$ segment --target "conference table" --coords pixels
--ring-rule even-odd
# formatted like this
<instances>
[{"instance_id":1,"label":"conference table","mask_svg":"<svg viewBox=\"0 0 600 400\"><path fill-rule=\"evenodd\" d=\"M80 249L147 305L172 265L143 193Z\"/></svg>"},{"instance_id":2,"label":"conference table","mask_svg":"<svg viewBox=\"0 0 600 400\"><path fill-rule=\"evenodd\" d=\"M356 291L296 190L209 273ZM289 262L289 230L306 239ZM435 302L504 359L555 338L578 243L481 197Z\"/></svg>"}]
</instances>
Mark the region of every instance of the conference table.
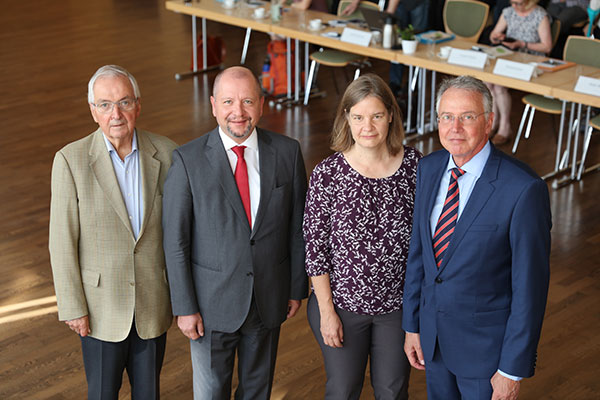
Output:
<instances>
[{"instance_id":1,"label":"conference table","mask_svg":"<svg viewBox=\"0 0 600 400\"><path fill-rule=\"evenodd\" d=\"M344 27L328 27L327 22L341 18L331 14L310 10L302 11L286 7L279 22L272 22L268 11L264 18L255 18L253 13L258 1L238 1L232 9L224 8L223 3L213 0L194 0L187 2L180 0L170 0L165 2L168 10L192 16L193 51L196 49L196 17L202 18L202 37L206 37L206 19L247 29L241 62L244 63L251 30L278 35L286 38L289 44L292 39L296 41L295 63L299 67L299 41L361 55L372 58L405 64L410 67L409 81L413 76L413 67L421 74L420 86L422 95L425 89L426 70L452 75L471 75L484 81L527 92L560 99L563 103L563 110L566 110L568 103L580 105L577 113L581 122L581 106L600 107L600 97L574 91L578 77L583 76L600 79L600 68L579 65L552 72L545 72L526 81L521 79L499 75L493 72L497 59L490 59L483 70L449 63L437 55L440 46L446 46L459 49L471 49L474 43L468 41L457 39L435 45L419 45L416 52L410 55L398 50L383 49L380 44L372 43L366 46L341 41L336 38L324 36L324 33L334 31L340 33ZM577 162L576 155L579 135L573 134L570 126L566 152L571 152L571 174L566 181L575 179ZM565 170L565 156L562 150L562 120L558 139L554 171L544 177L549 178ZM510 55L502 58L521 63L541 62L545 57L515 52ZM309 29L308 21L317 17L323 21L325 28L316 32ZM424 107L421 108L419 135L423 133L424 117ZM430 129L434 128L433 100L430 104ZM206 65L201 69L194 65L194 74L208 69ZM288 51L288 79L290 78L291 59ZM300 85L296 82L295 101L299 100L298 93ZM268 10L271 4L263 1L261 6ZM288 80L288 98L291 97L291 82ZM203 51L206 52L206 41L203 41ZM308 44L304 50L308 56ZM360 30L359 26L347 25ZM309 59L305 56L306 67ZM423 104L425 95L420 97ZM300 74L295 74L298 81ZM434 88L432 84L432 99Z\"/></svg>"}]
</instances>

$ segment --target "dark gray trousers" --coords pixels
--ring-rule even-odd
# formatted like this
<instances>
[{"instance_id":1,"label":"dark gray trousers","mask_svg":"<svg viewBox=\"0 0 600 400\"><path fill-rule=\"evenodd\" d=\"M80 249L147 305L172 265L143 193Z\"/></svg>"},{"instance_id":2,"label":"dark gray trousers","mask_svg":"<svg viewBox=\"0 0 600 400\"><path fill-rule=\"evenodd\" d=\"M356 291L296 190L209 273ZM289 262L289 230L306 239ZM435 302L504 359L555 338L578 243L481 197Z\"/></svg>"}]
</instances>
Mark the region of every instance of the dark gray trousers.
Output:
<instances>
[{"instance_id":1,"label":"dark gray trousers","mask_svg":"<svg viewBox=\"0 0 600 400\"><path fill-rule=\"evenodd\" d=\"M309 298L307 312L310 325L323 354L327 378L325 398L329 400L338 399L359 399L363 384L367 361L370 357L371 384L374 390L375 399L407 399L410 370L410 365L403 350L405 334L401 327L402 311L397 311L383 315L372 316L355 314L336 307L336 311L343 325L344 341L342 348L334 348L324 345L320 329L320 315L316 297L313 292Z\"/></svg>"},{"instance_id":2,"label":"dark gray trousers","mask_svg":"<svg viewBox=\"0 0 600 400\"><path fill-rule=\"evenodd\" d=\"M160 396L159 377L164 358L166 343L166 333L156 338L145 340L140 338L137 333L134 322L127 338L121 342L109 342L96 339L89 336L81 338L83 358L88 388L88 400L116 400L123 380L123 371L126 369L131 386L132 400L158 400Z\"/></svg>"},{"instance_id":3,"label":"dark gray trousers","mask_svg":"<svg viewBox=\"0 0 600 400\"><path fill-rule=\"evenodd\" d=\"M229 333L205 330L205 336L197 340L190 340L193 374L193 380L194 400L230 400L232 379L236 351L238 355L238 385L235 395L235 399L269 400L271 394L280 328L268 329L263 325L253 299L247 319L237 331Z\"/></svg>"}]
</instances>

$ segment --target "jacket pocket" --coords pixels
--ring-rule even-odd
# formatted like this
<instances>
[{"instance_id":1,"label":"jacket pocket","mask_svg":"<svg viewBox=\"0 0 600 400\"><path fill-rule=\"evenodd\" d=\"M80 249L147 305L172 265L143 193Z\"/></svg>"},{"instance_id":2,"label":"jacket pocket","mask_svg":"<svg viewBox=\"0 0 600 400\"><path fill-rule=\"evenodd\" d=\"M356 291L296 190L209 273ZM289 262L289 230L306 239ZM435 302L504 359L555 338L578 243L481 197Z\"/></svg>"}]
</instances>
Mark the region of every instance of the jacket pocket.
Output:
<instances>
[{"instance_id":1,"label":"jacket pocket","mask_svg":"<svg viewBox=\"0 0 600 400\"><path fill-rule=\"evenodd\" d=\"M82 282L87 285L94 287L98 287L100 282L100 273L95 271L84 270L83 272L82 270Z\"/></svg>"},{"instance_id":2,"label":"jacket pocket","mask_svg":"<svg viewBox=\"0 0 600 400\"><path fill-rule=\"evenodd\" d=\"M506 323L510 313L510 309L500 309L502 310L487 311L481 312L477 312L473 314L474 320L474 324L477 326L491 326L507 324Z\"/></svg>"},{"instance_id":3,"label":"jacket pocket","mask_svg":"<svg viewBox=\"0 0 600 400\"><path fill-rule=\"evenodd\" d=\"M486 224L484 225L473 225L467 230L470 232L480 232L491 231L495 231L499 228L497 224Z\"/></svg>"}]
</instances>

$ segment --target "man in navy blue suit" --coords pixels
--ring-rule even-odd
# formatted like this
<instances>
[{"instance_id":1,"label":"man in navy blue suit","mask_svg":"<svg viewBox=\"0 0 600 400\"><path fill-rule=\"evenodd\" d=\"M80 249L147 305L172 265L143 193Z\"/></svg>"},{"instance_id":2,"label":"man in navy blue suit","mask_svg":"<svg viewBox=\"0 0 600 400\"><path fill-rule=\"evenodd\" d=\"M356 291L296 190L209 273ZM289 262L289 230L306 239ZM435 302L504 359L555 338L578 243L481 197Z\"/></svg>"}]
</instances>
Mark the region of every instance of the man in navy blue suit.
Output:
<instances>
[{"instance_id":1,"label":"man in navy blue suit","mask_svg":"<svg viewBox=\"0 0 600 400\"><path fill-rule=\"evenodd\" d=\"M413 227L404 294L403 325L406 332L405 351L412 366L426 371L428 399L517 399L521 379L534 375L537 350L548 292L551 216L547 186L529 167L497 150L488 140L493 123L492 98L484 83L472 77L463 76L444 81L438 91L437 107L440 141L445 149L421 159L418 170Z\"/></svg>"}]
</instances>

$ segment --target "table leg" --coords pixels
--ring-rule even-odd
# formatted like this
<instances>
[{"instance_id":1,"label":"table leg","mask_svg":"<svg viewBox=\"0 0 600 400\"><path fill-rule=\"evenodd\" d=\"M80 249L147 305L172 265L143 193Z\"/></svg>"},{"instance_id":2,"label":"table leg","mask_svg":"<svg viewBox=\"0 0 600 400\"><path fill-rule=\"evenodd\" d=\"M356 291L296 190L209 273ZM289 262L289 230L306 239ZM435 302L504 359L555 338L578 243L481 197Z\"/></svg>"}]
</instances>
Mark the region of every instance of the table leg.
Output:
<instances>
[{"instance_id":1,"label":"table leg","mask_svg":"<svg viewBox=\"0 0 600 400\"><path fill-rule=\"evenodd\" d=\"M209 71L222 68L222 64L218 64L207 68L207 44L206 23L206 19L202 17L202 45L203 63L202 70L198 69L197 60L197 37L196 16L192 16L192 46L193 68L192 72L178 73L175 74L175 79L179 80L190 77Z\"/></svg>"}]
</instances>

